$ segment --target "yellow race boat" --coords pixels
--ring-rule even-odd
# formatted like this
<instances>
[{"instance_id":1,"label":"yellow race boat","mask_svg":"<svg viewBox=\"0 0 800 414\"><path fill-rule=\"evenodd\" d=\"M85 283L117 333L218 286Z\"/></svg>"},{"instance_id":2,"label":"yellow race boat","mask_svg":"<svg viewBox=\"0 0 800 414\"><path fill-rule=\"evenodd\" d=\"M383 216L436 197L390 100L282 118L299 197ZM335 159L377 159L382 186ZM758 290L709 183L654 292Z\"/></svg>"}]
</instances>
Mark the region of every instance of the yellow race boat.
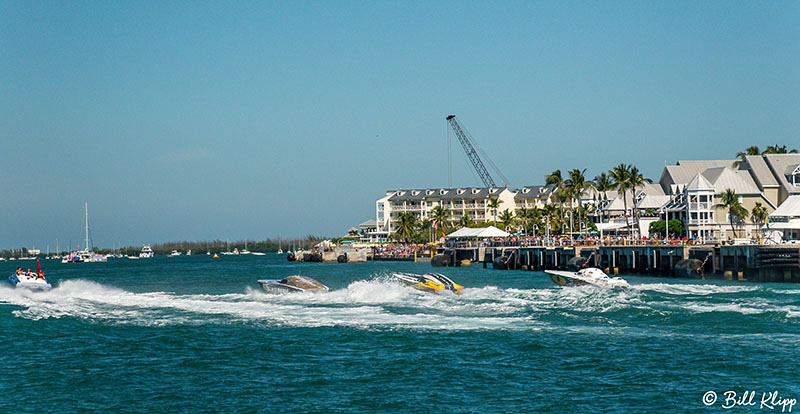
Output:
<instances>
[{"instance_id":1,"label":"yellow race boat","mask_svg":"<svg viewBox=\"0 0 800 414\"><path fill-rule=\"evenodd\" d=\"M438 273L431 273L422 275L410 273L403 273L397 272L392 275L407 285L416 289L428 292L439 293L445 291L451 291L457 294L462 293L464 286L457 284L445 275Z\"/></svg>"}]
</instances>

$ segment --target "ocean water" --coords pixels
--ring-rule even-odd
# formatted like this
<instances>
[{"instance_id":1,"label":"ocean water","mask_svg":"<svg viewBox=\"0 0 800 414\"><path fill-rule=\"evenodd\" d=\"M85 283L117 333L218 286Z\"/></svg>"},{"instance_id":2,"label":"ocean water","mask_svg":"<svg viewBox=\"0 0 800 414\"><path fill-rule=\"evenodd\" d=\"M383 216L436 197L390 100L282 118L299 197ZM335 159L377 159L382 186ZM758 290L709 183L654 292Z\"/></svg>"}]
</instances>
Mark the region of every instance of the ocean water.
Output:
<instances>
[{"instance_id":1,"label":"ocean water","mask_svg":"<svg viewBox=\"0 0 800 414\"><path fill-rule=\"evenodd\" d=\"M463 295L428 294L401 286L390 278L391 271L423 273L432 271L429 264L400 263L334 264L290 263L278 255L210 258L203 256L135 260L109 259L109 263L81 264L41 263L55 289L41 294L0 285L0 412L39 413L105 412L441 412L470 413L503 412L723 412L723 391L755 391L758 403L763 392L779 391L781 397L800 399L800 285L721 282L626 276L633 289L557 288L544 273L470 268L437 269L468 288ZM255 280L297 274L313 277L335 289L329 294L268 295L261 292ZM7 278L18 265L35 268L35 262L0 262L0 274ZM702 401L708 391L716 392L720 399L708 407ZM771 411L758 405L739 409Z\"/></svg>"}]
</instances>

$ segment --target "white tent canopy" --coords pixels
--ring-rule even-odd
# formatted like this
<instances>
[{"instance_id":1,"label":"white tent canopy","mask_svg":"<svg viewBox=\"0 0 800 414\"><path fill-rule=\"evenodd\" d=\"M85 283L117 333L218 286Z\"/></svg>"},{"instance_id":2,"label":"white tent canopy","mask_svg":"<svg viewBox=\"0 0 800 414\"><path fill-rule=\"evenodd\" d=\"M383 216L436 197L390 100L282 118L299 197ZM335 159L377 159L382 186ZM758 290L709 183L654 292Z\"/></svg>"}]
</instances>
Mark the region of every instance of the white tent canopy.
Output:
<instances>
[{"instance_id":1,"label":"white tent canopy","mask_svg":"<svg viewBox=\"0 0 800 414\"><path fill-rule=\"evenodd\" d=\"M510 234L497 228L493 226L491 226L484 228L469 228L465 227L447 235L446 238L483 238L502 237L506 237L510 236Z\"/></svg>"},{"instance_id":2,"label":"white tent canopy","mask_svg":"<svg viewBox=\"0 0 800 414\"><path fill-rule=\"evenodd\" d=\"M786 217L790 219L795 218L800 218L800 195L791 195L774 211L770 215L770 217Z\"/></svg>"}]
</instances>

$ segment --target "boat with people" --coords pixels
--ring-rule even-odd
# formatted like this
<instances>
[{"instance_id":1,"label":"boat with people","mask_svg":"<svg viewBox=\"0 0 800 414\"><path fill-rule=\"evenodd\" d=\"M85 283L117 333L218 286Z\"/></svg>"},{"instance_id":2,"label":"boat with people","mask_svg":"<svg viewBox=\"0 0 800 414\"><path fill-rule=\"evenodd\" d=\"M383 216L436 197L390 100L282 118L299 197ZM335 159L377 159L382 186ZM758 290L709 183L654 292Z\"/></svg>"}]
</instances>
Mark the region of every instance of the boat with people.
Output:
<instances>
[{"instance_id":1,"label":"boat with people","mask_svg":"<svg viewBox=\"0 0 800 414\"><path fill-rule=\"evenodd\" d=\"M154 256L154 252L149 244L145 244L142 249L139 255L140 258L151 258Z\"/></svg>"},{"instance_id":2,"label":"boat with people","mask_svg":"<svg viewBox=\"0 0 800 414\"><path fill-rule=\"evenodd\" d=\"M629 288L630 284L620 277L610 277L599 268L589 267L574 271L544 270L555 284L566 287L570 287L585 286L589 285L604 288Z\"/></svg>"},{"instance_id":3,"label":"boat with people","mask_svg":"<svg viewBox=\"0 0 800 414\"><path fill-rule=\"evenodd\" d=\"M429 292L438 293L449 291L458 294L462 293L464 286L457 284L448 277L440 273L415 274L411 273L395 272L393 276L407 285L418 290Z\"/></svg>"},{"instance_id":4,"label":"boat with people","mask_svg":"<svg viewBox=\"0 0 800 414\"><path fill-rule=\"evenodd\" d=\"M264 292L272 294L297 293L312 292L316 293L325 292L329 292L331 289L327 286L312 278L305 276L295 275L293 276L289 276L279 280L259 280L257 281L261 286Z\"/></svg>"},{"instance_id":5,"label":"boat with people","mask_svg":"<svg viewBox=\"0 0 800 414\"><path fill-rule=\"evenodd\" d=\"M37 261L37 268L36 272L32 272L29 268L27 271L23 271L22 268L18 268L14 274L9 277L9 281L17 288L24 288L36 291L46 291L52 288L51 284L47 280Z\"/></svg>"}]
</instances>

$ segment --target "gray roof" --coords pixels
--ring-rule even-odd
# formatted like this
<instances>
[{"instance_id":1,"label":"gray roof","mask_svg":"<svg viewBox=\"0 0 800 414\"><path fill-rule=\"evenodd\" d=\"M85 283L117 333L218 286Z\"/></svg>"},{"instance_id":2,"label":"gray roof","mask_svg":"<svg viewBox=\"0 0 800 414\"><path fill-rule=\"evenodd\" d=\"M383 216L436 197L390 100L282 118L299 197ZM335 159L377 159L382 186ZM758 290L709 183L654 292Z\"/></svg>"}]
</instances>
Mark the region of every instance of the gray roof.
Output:
<instances>
[{"instance_id":1,"label":"gray roof","mask_svg":"<svg viewBox=\"0 0 800 414\"><path fill-rule=\"evenodd\" d=\"M466 188L456 188L450 189L446 188L432 189L396 190L393 195L389 198L389 201L420 201L432 199L440 199L444 200L457 199L487 199L491 197L497 196L508 187L496 187L492 188L482 187L468 187Z\"/></svg>"},{"instance_id":2,"label":"gray roof","mask_svg":"<svg viewBox=\"0 0 800 414\"><path fill-rule=\"evenodd\" d=\"M686 188L687 191L702 191L704 190L709 191L713 191L715 188L713 184L706 178L702 174L698 173L694 177L687 185Z\"/></svg>"},{"instance_id":3,"label":"gray roof","mask_svg":"<svg viewBox=\"0 0 800 414\"><path fill-rule=\"evenodd\" d=\"M553 190L553 186L526 186L519 189L515 194L514 199L526 199L544 197L549 196Z\"/></svg>"},{"instance_id":4,"label":"gray roof","mask_svg":"<svg viewBox=\"0 0 800 414\"><path fill-rule=\"evenodd\" d=\"M370 219L360 224L359 227L363 228L376 227L377 225L377 224L376 220L372 219Z\"/></svg>"},{"instance_id":5,"label":"gray roof","mask_svg":"<svg viewBox=\"0 0 800 414\"><path fill-rule=\"evenodd\" d=\"M779 184L766 162L763 156L759 155L752 156L747 156L739 168L750 171L755 180L762 188L767 187L777 187Z\"/></svg>"},{"instance_id":6,"label":"gray roof","mask_svg":"<svg viewBox=\"0 0 800 414\"><path fill-rule=\"evenodd\" d=\"M761 194L751 175L748 171L739 170L735 170L726 167L719 168L710 169L702 174L714 183L716 193L721 193L728 189L732 189L738 194Z\"/></svg>"},{"instance_id":7,"label":"gray roof","mask_svg":"<svg viewBox=\"0 0 800 414\"><path fill-rule=\"evenodd\" d=\"M788 181L787 170L789 175L794 169L792 168L790 172L790 167L800 165L800 154L768 154L763 156L780 185L786 189L788 193L800 193L800 186L795 186L790 182Z\"/></svg>"},{"instance_id":8,"label":"gray roof","mask_svg":"<svg viewBox=\"0 0 800 414\"><path fill-rule=\"evenodd\" d=\"M507 187L496 187L492 188L484 187L475 187L469 188L450 189L446 194L441 196L441 200L464 199L487 199L491 197L497 196Z\"/></svg>"},{"instance_id":9,"label":"gray roof","mask_svg":"<svg viewBox=\"0 0 800 414\"><path fill-rule=\"evenodd\" d=\"M394 195L389 198L389 201L421 201L430 198L440 198L440 190L436 189L417 189L413 190L397 190Z\"/></svg>"},{"instance_id":10,"label":"gray roof","mask_svg":"<svg viewBox=\"0 0 800 414\"><path fill-rule=\"evenodd\" d=\"M698 174L710 168L727 167L732 167L736 160L679 160L676 165L669 165L665 167L665 173L670 175L674 184L682 185L687 183Z\"/></svg>"}]
</instances>

